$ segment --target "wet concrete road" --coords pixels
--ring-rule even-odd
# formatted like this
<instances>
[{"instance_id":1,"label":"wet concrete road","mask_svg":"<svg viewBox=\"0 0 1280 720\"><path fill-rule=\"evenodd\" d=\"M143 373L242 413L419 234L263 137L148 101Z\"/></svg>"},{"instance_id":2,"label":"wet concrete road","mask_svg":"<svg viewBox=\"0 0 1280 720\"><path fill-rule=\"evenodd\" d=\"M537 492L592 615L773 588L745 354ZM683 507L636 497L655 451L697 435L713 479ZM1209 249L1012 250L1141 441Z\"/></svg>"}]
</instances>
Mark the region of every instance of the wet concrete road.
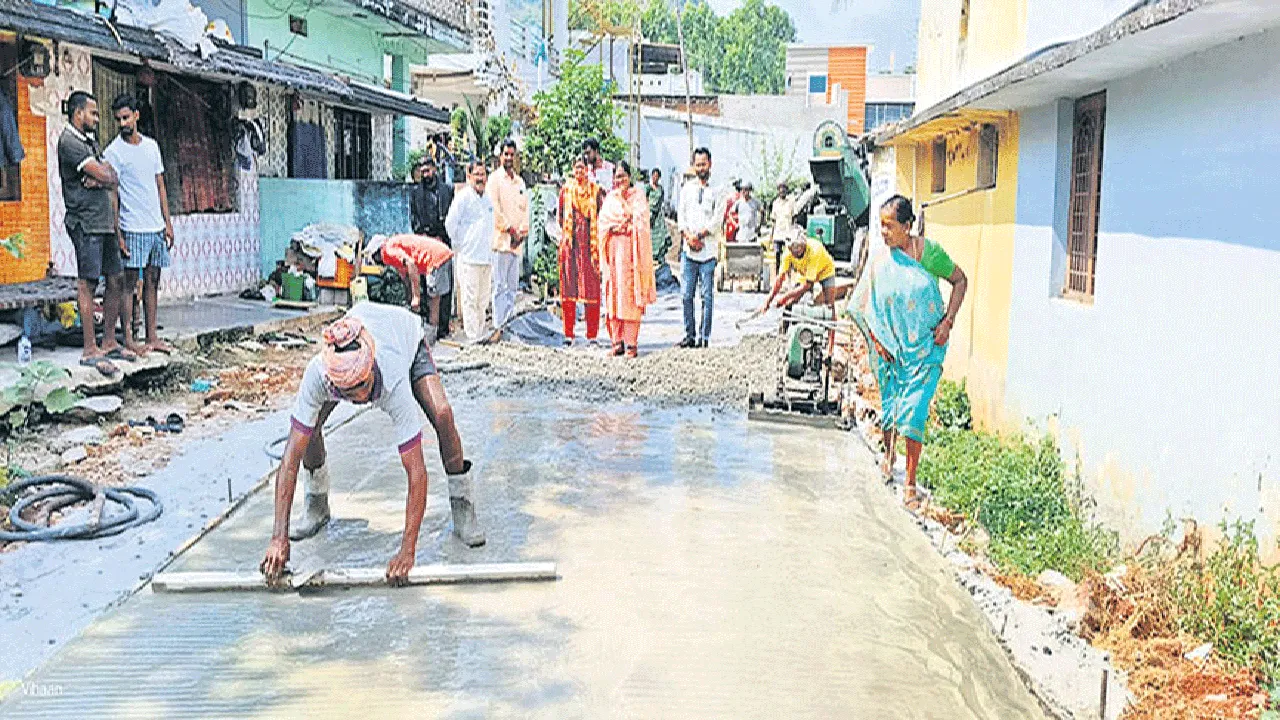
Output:
<instances>
[{"instance_id":1,"label":"wet concrete road","mask_svg":"<svg viewBox=\"0 0 1280 720\"><path fill-rule=\"evenodd\" d=\"M549 408L515 398L458 403L461 430L480 472L481 515L490 543L472 551L450 539L444 484L433 446L426 449L433 481L419 554L420 563L556 559L563 577L557 583L339 591L310 596L245 594L174 596L143 592L89 628L0 706L1 718L422 718L1043 718L947 568L876 480L870 455L848 434L749 424L742 418L693 409L656 410L637 405L557 404ZM403 516L404 478L380 413L366 413L331 439L335 521L324 536L294 545L293 565L383 565L395 549ZM264 493L194 548L172 570L255 568L270 532L270 494Z\"/></svg>"}]
</instances>

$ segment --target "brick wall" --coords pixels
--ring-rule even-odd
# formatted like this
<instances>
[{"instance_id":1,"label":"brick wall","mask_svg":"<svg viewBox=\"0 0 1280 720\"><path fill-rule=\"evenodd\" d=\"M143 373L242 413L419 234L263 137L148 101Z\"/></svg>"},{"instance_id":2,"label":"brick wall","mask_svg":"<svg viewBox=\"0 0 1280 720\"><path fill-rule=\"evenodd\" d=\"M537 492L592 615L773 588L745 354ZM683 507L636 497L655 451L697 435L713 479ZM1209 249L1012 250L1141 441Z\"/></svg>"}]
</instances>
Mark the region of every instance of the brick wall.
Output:
<instances>
[{"instance_id":1,"label":"brick wall","mask_svg":"<svg viewBox=\"0 0 1280 720\"><path fill-rule=\"evenodd\" d=\"M43 278L50 260L49 209L48 186L46 176L46 140L45 119L32 113L29 98L29 80L20 76L17 79L17 111L20 136L27 156L21 166L21 201L0 202L0 236L6 237L15 232L23 233L26 243L25 258L16 260L6 254L0 260L0 284L24 282Z\"/></svg>"}]
</instances>

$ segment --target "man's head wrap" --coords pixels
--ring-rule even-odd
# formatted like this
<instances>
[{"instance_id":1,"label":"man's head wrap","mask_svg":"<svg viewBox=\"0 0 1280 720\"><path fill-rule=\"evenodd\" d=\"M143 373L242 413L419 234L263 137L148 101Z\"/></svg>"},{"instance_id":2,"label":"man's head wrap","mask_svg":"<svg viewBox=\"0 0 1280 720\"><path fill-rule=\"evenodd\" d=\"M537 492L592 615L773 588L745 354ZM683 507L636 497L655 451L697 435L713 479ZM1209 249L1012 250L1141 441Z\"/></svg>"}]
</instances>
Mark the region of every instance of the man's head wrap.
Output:
<instances>
[{"instance_id":1,"label":"man's head wrap","mask_svg":"<svg viewBox=\"0 0 1280 720\"><path fill-rule=\"evenodd\" d=\"M373 376L375 348L373 337L358 318L344 317L329 325L323 332L324 345L322 352L325 374L331 384L340 391L356 387Z\"/></svg>"}]
</instances>

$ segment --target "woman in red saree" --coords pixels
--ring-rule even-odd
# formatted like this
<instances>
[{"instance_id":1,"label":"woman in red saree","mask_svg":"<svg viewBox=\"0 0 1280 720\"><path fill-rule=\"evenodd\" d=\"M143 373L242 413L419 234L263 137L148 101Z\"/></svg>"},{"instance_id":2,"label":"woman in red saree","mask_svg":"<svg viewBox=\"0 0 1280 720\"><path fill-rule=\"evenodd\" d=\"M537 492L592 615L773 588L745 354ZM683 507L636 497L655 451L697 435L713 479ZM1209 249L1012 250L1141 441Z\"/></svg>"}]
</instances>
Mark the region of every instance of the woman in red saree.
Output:
<instances>
[{"instance_id":1,"label":"woman in red saree","mask_svg":"<svg viewBox=\"0 0 1280 720\"><path fill-rule=\"evenodd\" d=\"M620 160L615 169L614 190L605 198L599 218L604 307L615 356L636 357L640 324L646 307L657 300L649 221L649 206L646 193L632 184L629 163Z\"/></svg>"},{"instance_id":2,"label":"woman in red saree","mask_svg":"<svg viewBox=\"0 0 1280 720\"><path fill-rule=\"evenodd\" d=\"M599 328L601 289L598 219L604 193L589 174L587 159L580 157L574 161L573 175L562 188L559 198L559 216L562 230L559 251L559 281L564 324L565 346L574 343L577 305L581 301L585 306L588 341L595 342Z\"/></svg>"}]
</instances>

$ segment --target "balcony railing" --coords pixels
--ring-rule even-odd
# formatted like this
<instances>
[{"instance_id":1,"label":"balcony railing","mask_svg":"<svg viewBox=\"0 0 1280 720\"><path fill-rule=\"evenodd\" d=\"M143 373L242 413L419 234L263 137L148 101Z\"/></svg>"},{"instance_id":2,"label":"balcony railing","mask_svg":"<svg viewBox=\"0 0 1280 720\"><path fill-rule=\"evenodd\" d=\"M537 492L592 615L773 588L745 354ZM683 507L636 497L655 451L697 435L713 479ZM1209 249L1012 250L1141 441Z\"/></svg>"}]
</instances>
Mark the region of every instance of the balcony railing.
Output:
<instances>
[{"instance_id":1,"label":"balcony railing","mask_svg":"<svg viewBox=\"0 0 1280 720\"><path fill-rule=\"evenodd\" d=\"M459 30L470 32L472 25L471 21L470 0L401 0L405 5L427 14Z\"/></svg>"}]
</instances>

